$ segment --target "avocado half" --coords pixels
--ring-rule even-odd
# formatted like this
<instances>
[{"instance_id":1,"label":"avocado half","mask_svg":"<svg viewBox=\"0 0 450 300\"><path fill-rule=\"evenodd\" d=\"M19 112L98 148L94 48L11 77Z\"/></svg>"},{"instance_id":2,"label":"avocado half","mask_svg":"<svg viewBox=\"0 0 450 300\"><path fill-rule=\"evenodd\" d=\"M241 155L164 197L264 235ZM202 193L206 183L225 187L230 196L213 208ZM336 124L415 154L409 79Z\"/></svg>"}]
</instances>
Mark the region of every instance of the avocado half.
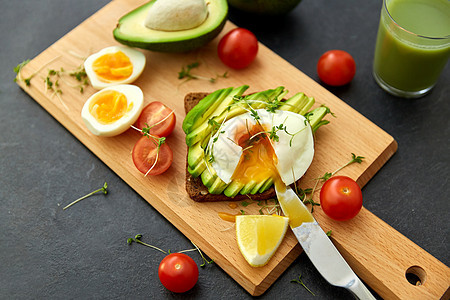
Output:
<instances>
[{"instance_id":1,"label":"avocado half","mask_svg":"<svg viewBox=\"0 0 450 300\"><path fill-rule=\"evenodd\" d=\"M205 21L197 27L191 29L176 31L160 31L147 28L144 24L148 11L157 0L153 0L130 12L120 18L116 27L113 31L114 38L119 42L125 45L160 52L187 52L198 48L206 44L218 35L223 28L227 20L228 10L228 5L227 0L213 0L208 2L208 15Z\"/></svg>"}]
</instances>

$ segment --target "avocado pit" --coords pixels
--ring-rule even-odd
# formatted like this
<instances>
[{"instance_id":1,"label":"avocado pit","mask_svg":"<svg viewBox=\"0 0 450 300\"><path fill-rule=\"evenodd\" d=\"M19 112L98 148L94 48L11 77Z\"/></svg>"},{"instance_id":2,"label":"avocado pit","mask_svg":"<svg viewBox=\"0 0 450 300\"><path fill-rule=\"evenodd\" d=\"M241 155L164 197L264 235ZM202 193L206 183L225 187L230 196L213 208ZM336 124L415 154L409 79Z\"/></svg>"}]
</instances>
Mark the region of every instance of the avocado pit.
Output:
<instances>
[{"instance_id":1,"label":"avocado pit","mask_svg":"<svg viewBox=\"0 0 450 300\"><path fill-rule=\"evenodd\" d=\"M208 10L207 5L204 0L157 0L155 4L150 8L145 21L145 26L150 29L165 31L176 31L192 29L201 25L206 19L208 15Z\"/></svg>"},{"instance_id":2,"label":"avocado pit","mask_svg":"<svg viewBox=\"0 0 450 300\"><path fill-rule=\"evenodd\" d=\"M124 15L120 18L116 27L113 31L113 35L116 41L128 46L161 52L187 52L201 47L216 37L224 27L227 20L228 8L227 0L151 0ZM157 5L162 7L154 9Z\"/></svg>"}]
</instances>

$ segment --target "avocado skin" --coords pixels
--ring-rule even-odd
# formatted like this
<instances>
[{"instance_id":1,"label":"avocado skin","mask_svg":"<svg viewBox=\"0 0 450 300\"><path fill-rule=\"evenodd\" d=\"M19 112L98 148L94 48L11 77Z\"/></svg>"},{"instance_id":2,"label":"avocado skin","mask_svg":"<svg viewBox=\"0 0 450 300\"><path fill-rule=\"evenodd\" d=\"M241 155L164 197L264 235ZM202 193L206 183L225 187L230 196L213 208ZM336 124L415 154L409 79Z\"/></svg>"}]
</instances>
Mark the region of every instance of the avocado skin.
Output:
<instances>
[{"instance_id":1,"label":"avocado skin","mask_svg":"<svg viewBox=\"0 0 450 300\"><path fill-rule=\"evenodd\" d=\"M114 29L113 34L115 39L122 44L132 47L144 49L157 52L176 53L188 52L194 50L203 46L215 38L222 30L226 22L226 19L224 19L221 24L212 31L206 34L199 37L193 38L188 40L169 42L165 42L159 43L157 42L151 43L139 41L128 40L120 36L122 35L115 33L120 30L120 24L117 25L116 29Z\"/></svg>"},{"instance_id":2,"label":"avocado skin","mask_svg":"<svg viewBox=\"0 0 450 300\"><path fill-rule=\"evenodd\" d=\"M288 13L296 7L302 0L228 0L229 5L235 8L244 12L253 14L257 15L268 16L280 16Z\"/></svg>"},{"instance_id":3,"label":"avocado skin","mask_svg":"<svg viewBox=\"0 0 450 300\"><path fill-rule=\"evenodd\" d=\"M121 24L131 18L135 11L144 9L152 4L151 1L139 7L120 18L118 23L113 31L113 36L115 40L122 44L132 47L144 49L157 52L178 53L188 52L194 50L203 46L215 38L222 30L226 23L228 15L228 6L226 6L226 10L224 17L218 25L206 33L199 36L188 38L183 40L171 41L153 41L134 39L121 31Z\"/></svg>"}]
</instances>

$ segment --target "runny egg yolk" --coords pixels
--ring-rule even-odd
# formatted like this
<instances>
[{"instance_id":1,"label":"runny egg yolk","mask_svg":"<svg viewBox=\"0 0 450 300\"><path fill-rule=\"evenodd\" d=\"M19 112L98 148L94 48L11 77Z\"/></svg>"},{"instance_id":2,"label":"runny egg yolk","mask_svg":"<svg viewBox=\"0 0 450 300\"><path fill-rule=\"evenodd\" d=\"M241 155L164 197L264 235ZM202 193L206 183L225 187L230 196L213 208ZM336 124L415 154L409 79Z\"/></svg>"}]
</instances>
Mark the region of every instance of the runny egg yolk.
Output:
<instances>
[{"instance_id":1,"label":"runny egg yolk","mask_svg":"<svg viewBox=\"0 0 450 300\"><path fill-rule=\"evenodd\" d=\"M244 185L252 181L259 182L269 178L279 178L278 172L276 166L278 159L268 137L265 133L266 132L262 125L256 124L251 128L240 130L235 136L235 141L243 150L240 160L233 174L232 179Z\"/></svg>"},{"instance_id":2,"label":"runny egg yolk","mask_svg":"<svg viewBox=\"0 0 450 300\"><path fill-rule=\"evenodd\" d=\"M232 179L245 185L251 181L259 182L268 178L272 178L278 194L278 198L285 214L290 220L290 224L293 228L299 226L304 222L313 222L314 218L308 210L300 201L285 199L284 193L286 190L286 185L282 180L276 167L278 161L277 157L264 128L262 125L257 124L245 133L236 134L236 143L244 149L237 167L233 174ZM227 220L226 216L221 216L222 219Z\"/></svg>"},{"instance_id":3,"label":"runny egg yolk","mask_svg":"<svg viewBox=\"0 0 450 300\"><path fill-rule=\"evenodd\" d=\"M132 109L133 103L128 104L127 99L125 95L117 91L113 90L107 90L99 93L91 102L89 106L89 112L99 123L104 124L110 124L115 122L123 117L126 113Z\"/></svg>"},{"instance_id":4,"label":"runny egg yolk","mask_svg":"<svg viewBox=\"0 0 450 300\"><path fill-rule=\"evenodd\" d=\"M116 51L118 52L105 54L99 57L93 62L92 67L99 80L106 82L111 82L124 80L131 76L133 69L133 65L130 60L128 56L121 51Z\"/></svg>"}]
</instances>

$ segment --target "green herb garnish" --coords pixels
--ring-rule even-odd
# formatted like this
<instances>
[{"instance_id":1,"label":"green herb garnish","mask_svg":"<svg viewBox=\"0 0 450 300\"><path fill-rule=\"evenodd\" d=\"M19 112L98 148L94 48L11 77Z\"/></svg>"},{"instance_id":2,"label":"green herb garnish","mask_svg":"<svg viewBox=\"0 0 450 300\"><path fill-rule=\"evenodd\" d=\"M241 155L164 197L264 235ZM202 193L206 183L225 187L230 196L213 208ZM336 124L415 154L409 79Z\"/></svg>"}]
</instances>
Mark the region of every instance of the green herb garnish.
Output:
<instances>
[{"instance_id":1,"label":"green herb garnish","mask_svg":"<svg viewBox=\"0 0 450 300\"><path fill-rule=\"evenodd\" d=\"M185 67L186 66L182 66L181 70L178 74L178 79L186 79L186 81L193 79L197 79L206 80L212 83L216 82L218 78L227 78L228 76L228 72L226 72L221 75L217 74L216 77L209 78L202 76L196 75L191 73L192 69L199 67L200 63L198 62L194 62L190 64L189 64Z\"/></svg>"},{"instance_id":2,"label":"green herb garnish","mask_svg":"<svg viewBox=\"0 0 450 300\"><path fill-rule=\"evenodd\" d=\"M351 153L352 157L351 160L334 171L330 173L331 172L326 172L325 174L318 178L316 178L316 181L314 186L310 194L310 198L303 201L306 204L312 204L311 211L312 213L314 205L315 206L320 206L320 203L315 202L313 199L313 195L316 189L318 184L320 181L324 182L329 179L344 168L354 163L362 163L362 162L365 157L359 156L357 156L353 153Z\"/></svg>"},{"instance_id":3,"label":"green herb garnish","mask_svg":"<svg viewBox=\"0 0 450 300\"><path fill-rule=\"evenodd\" d=\"M97 193L102 192L106 195L108 193L107 188L107 182L105 182L103 186L99 189L92 192L84 196L79 198L63 208L63 210L64 210L75 204L80 201L93 195Z\"/></svg>"},{"instance_id":4,"label":"green herb garnish","mask_svg":"<svg viewBox=\"0 0 450 300\"><path fill-rule=\"evenodd\" d=\"M145 246L159 251L165 254L171 254L170 248L167 252L157 247L141 241L142 235L143 234L138 234L133 238L128 238L127 240L127 244L130 245L134 242ZM191 241L195 248L191 249L183 250L176 253L181 253L194 251L198 251L203 261L200 267L204 267L206 264L210 264L214 262L214 260L212 260L208 261L203 254L199 247Z\"/></svg>"},{"instance_id":5,"label":"green herb garnish","mask_svg":"<svg viewBox=\"0 0 450 300\"><path fill-rule=\"evenodd\" d=\"M316 295L303 283L303 282L301 278L302 275L299 275L298 279L292 279L291 282L293 283L297 283L301 285L310 293L314 296Z\"/></svg>"}]
</instances>

